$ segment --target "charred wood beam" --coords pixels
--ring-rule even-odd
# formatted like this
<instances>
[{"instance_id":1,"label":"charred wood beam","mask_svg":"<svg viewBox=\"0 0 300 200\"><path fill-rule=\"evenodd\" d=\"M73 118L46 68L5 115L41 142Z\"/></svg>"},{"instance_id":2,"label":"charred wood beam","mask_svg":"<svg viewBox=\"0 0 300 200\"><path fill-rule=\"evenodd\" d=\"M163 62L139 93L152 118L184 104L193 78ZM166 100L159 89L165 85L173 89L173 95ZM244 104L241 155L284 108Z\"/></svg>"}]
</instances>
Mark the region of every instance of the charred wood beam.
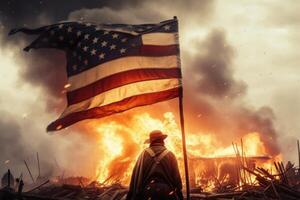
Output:
<instances>
[{"instance_id":1,"label":"charred wood beam","mask_svg":"<svg viewBox=\"0 0 300 200\"><path fill-rule=\"evenodd\" d=\"M34 188L26 192L29 193L38 189L50 182L48 179L47 181L46 181Z\"/></svg>"},{"instance_id":2,"label":"charred wood beam","mask_svg":"<svg viewBox=\"0 0 300 200\"><path fill-rule=\"evenodd\" d=\"M31 172L28 166L26 161L24 160L25 165L28 171L31 178L34 184L34 182L35 182Z\"/></svg>"}]
</instances>

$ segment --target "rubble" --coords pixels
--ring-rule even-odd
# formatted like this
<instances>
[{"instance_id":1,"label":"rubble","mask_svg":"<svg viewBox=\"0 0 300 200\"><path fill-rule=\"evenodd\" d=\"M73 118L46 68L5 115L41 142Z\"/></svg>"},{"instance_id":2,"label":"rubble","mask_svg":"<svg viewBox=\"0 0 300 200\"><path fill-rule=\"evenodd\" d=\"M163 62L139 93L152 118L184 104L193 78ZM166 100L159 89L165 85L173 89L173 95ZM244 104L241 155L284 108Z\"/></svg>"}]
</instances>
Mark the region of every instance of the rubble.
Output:
<instances>
[{"instance_id":1,"label":"rubble","mask_svg":"<svg viewBox=\"0 0 300 200\"><path fill-rule=\"evenodd\" d=\"M214 188L211 189L211 192L205 192L203 188L197 186L191 190L191 200L276 200L300 200L300 168L289 162L285 165L281 162L274 162L273 165L276 171L272 171L258 166L253 166L243 152L239 152L236 144L232 144L236 154L235 159L235 169L237 179L233 181L228 181L232 179L221 177L214 177ZM11 177L10 170L3 176L2 183L2 189L0 189L0 200L10 200L14 199L19 200L91 200L125 200L128 188L118 183L110 185L101 184L96 181L92 181L84 177L74 177L50 179L45 180L40 178L40 171L38 177L39 181L34 180L30 172L29 173L32 180L35 184L25 191L23 191L24 182L23 184L22 176L15 180L15 184ZM299 158L300 165L300 149L298 142Z\"/></svg>"},{"instance_id":2,"label":"rubble","mask_svg":"<svg viewBox=\"0 0 300 200\"><path fill-rule=\"evenodd\" d=\"M289 164L287 169L280 161L273 164L278 170L276 174L271 174L268 170L258 167L253 170L248 168L244 165L240 166L241 174L246 174L249 176L255 177L255 181L251 184L242 181L237 185L226 185L226 183L221 183L213 190L219 192L204 192L198 188L192 189L191 194L191 200L229 200L233 199L238 200L264 200L268 199L291 200L300 200L300 170ZM75 185L60 183L52 183L48 180L44 182L28 191L22 192L22 186L19 180L19 191L15 191L12 187L7 186L0 190L0 199L7 200L5 199L42 200L72 200L76 199L81 200L120 200L125 199L128 189L125 187L117 183L109 186L102 185L94 181L85 186L80 184ZM294 177L290 175L294 173ZM71 178L76 180L76 177Z\"/></svg>"}]
</instances>

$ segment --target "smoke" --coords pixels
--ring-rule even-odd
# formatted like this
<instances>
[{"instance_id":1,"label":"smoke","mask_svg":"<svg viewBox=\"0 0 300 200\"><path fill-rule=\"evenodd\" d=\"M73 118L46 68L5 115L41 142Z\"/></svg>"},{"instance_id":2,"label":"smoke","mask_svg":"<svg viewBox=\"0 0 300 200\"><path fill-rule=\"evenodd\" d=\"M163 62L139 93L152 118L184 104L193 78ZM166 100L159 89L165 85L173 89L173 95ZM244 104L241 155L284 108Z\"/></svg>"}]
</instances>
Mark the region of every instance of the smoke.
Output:
<instances>
[{"instance_id":1,"label":"smoke","mask_svg":"<svg viewBox=\"0 0 300 200\"><path fill-rule=\"evenodd\" d=\"M1 153L0 158L0 162L1 164L5 162L7 160L13 161L14 160L19 161L25 158L25 156L28 152L28 150L24 144L23 141L23 137L21 133L21 129L19 125L13 117L8 113L4 111L0 111L2 118L1 116L0 123L0 143L1 141L0 148Z\"/></svg>"},{"instance_id":2,"label":"smoke","mask_svg":"<svg viewBox=\"0 0 300 200\"><path fill-rule=\"evenodd\" d=\"M85 8L74 11L69 14L68 19L72 21L73 20L79 20L79 19L92 22L101 23L156 23L168 19L173 18L173 16L177 16L181 19L185 20L189 23L195 19L204 24L207 23L207 19L209 19L214 9L214 1L204 0L200 1L190 0L186 1L176 0L168 0L162 1L154 0L147 0L145 1L135 1L129 2L120 9L119 7L115 7L107 5L101 8L97 8L89 9Z\"/></svg>"},{"instance_id":3,"label":"smoke","mask_svg":"<svg viewBox=\"0 0 300 200\"><path fill-rule=\"evenodd\" d=\"M247 87L246 83L235 78L235 57L238 53L228 40L225 29L212 28L209 24L215 13L215 2L210 0L198 1L125 1L94 1L73 1L69 6L63 6L59 1L52 1L46 6L32 8L29 4L24 2L18 6L4 6L0 15L5 33L11 28L25 25L33 27L49 24L64 20L77 20L81 19L98 23L147 23L156 22L178 16L180 23L180 36L184 42L189 41L187 45L182 45L182 51L184 66L184 101L187 127L191 133L212 133L221 138L225 147L234 140L241 138L249 132L259 132L268 154L276 156L279 152L276 140L278 133L273 124L275 119L272 109L267 107L256 109L252 108L245 103L244 98L247 93ZM29 118L29 122L13 116L18 112L5 111L9 117L0 120L0 131L5 133L0 136L2 147L1 161L11 158L16 158L21 166L23 160L38 150L42 156L50 171L57 171L61 173L65 169L72 175L87 175L91 177L95 171L95 160L98 142L93 139L95 133L88 128L91 126L80 123L57 135L52 136L46 135L44 130L48 122L56 118L65 106L65 96L62 91L66 81L64 52L56 50L35 50L25 53L20 51L32 38L18 35L0 40L2 46L13 51L18 59L23 61L18 67L17 79L18 84L25 84L29 87L25 89L32 96L37 95L36 99L24 100L24 96L20 95L17 99L22 99L22 104L35 111ZM125 171L123 163L118 161L136 156L137 147L131 138L128 139L130 145L126 145L123 154L111 162L111 171ZM173 111L177 113L177 102L166 102L159 105L154 105L150 112L157 116L166 111ZM148 108L140 108L115 117L125 125L128 117L144 110L150 111ZM204 33L203 37L188 39L195 27L201 27ZM6 9L10 10L14 7L15 14L7 13ZM25 137L31 137L37 145L30 147L33 141ZM16 148L9 148L8 144L15 143ZM101 122L108 122L114 118L110 117ZM29 130L25 129L29 124L34 124ZM55 165L54 158L58 160L59 166ZM36 106L36 102L43 102L41 106ZM13 97L3 101L10 101L17 98ZM120 138L127 134L120 132ZM38 11L34 13L28 12L33 9ZM154 112L155 108L161 112ZM193 54L188 48L193 49ZM2 172L5 167L1 166ZM10 87L16 89L15 85Z\"/></svg>"},{"instance_id":4,"label":"smoke","mask_svg":"<svg viewBox=\"0 0 300 200\"><path fill-rule=\"evenodd\" d=\"M199 94L208 95L216 99L221 97L221 99L226 97L231 98L235 98L236 96L244 94L246 90L246 85L241 81L236 81L233 76L234 71L233 69L234 49L226 40L226 35L224 31L216 29L211 31L203 42L196 41L196 49L200 52L204 52L198 54L196 59L191 62L192 70L191 76L193 73L196 84L196 88Z\"/></svg>"},{"instance_id":5,"label":"smoke","mask_svg":"<svg viewBox=\"0 0 300 200\"><path fill-rule=\"evenodd\" d=\"M96 168L92 157L85 156L94 152L97 147L97 141L92 140L82 134L75 134L80 131L72 128L55 135L50 135L46 134L45 128L50 121L54 119L62 107L53 107L52 110L50 105L62 105L63 99L62 97L57 98L51 91L59 93L60 89L55 90L55 74L56 80L60 81L55 73L49 75L52 69L40 69L39 67L44 66L55 67L50 62L46 63L38 57L31 60L21 51L24 42L20 41L20 44L14 43L8 43L2 45L3 40L0 40L1 49L0 50L1 85L0 92L1 93L0 102L1 109L0 130L0 148L1 152L0 159L0 174L3 174L9 167L15 177L23 173L25 181L31 181L28 173L23 161L26 160L35 178L38 174L37 167L36 152L40 152L41 176L56 175L62 175L64 170L66 175L74 175L83 174L92 177ZM31 67L36 70L41 70L43 73L35 74L28 74L29 81L24 80L27 67ZM0 39L6 37L0 31ZM40 66L36 65L35 60L41 62ZM58 60L59 56L51 58ZM46 90L47 80L49 85ZM31 66L26 66L31 62ZM79 161L74 163L75 159ZM64 67L60 70L64 71ZM36 76L41 75L41 77Z\"/></svg>"},{"instance_id":6,"label":"smoke","mask_svg":"<svg viewBox=\"0 0 300 200\"><path fill-rule=\"evenodd\" d=\"M43 88L45 94L44 101L47 102L47 107L49 111L54 110L58 110L64 107L65 105L64 101L65 95L63 92L64 86L67 82L67 78L65 66L66 66L65 56L62 51L52 50L40 50L38 51L33 51L28 55L23 54L26 63L22 69L20 70L20 74L23 79L33 85Z\"/></svg>"},{"instance_id":7,"label":"smoke","mask_svg":"<svg viewBox=\"0 0 300 200\"><path fill-rule=\"evenodd\" d=\"M213 133L222 138L223 144L228 146L232 142L240 139L247 134L253 132L259 132L261 139L266 147L266 153L275 156L279 154L279 148L276 139L278 134L273 123L275 117L271 108L267 107L263 107L256 110L248 106L244 102L244 97L247 91L247 85L241 80L237 80L234 76L234 64L235 52L234 47L229 44L227 40L225 30L213 29L207 35L205 39L198 41L194 41L195 47L198 53L191 58L189 64L190 68L185 71L185 83L187 87L185 95L187 110L187 117L192 124L196 124L191 127L193 133L198 131ZM188 98L192 96L195 98Z\"/></svg>"}]
</instances>

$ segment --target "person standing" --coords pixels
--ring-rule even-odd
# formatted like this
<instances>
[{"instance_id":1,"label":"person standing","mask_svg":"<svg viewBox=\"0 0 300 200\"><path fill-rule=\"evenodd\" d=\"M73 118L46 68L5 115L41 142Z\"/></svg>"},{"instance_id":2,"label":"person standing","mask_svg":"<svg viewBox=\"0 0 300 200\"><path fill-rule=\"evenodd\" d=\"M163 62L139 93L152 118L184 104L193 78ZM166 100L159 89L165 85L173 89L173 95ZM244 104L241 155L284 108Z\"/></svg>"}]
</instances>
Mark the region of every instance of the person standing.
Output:
<instances>
[{"instance_id":1,"label":"person standing","mask_svg":"<svg viewBox=\"0 0 300 200\"><path fill-rule=\"evenodd\" d=\"M149 147L144 150L140 155L134 167L129 188L129 191L127 195L126 200L147 200L150 198L154 200L183 200L181 175L180 175L176 158L174 154L165 147L164 140L168 137L159 130L153 130L149 135L149 139L144 142L149 143Z\"/></svg>"}]
</instances>

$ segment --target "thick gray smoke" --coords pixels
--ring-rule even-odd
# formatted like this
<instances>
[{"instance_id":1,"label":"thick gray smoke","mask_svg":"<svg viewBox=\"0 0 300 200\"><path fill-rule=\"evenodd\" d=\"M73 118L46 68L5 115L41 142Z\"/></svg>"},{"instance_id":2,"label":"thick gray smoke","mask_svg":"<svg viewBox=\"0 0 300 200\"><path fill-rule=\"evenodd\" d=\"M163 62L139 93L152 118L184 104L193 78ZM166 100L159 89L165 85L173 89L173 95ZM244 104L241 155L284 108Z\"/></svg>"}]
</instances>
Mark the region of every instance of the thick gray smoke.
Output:
<instances>
[{"instance_id":1,"label":"thick gray smoke","mask_svg":"<svg viewBox=\"0 0 300 200\"><path fill-rule=\"evenodd\" d=\"M192 68L191 70L196 82L196 88L199 94L204 94L209 95L216 99L231 98L244 94L246 87L244 82L235 80L233 76L234 76L233 62L234 56L234 49L226 40L226 35L224 31L220 30L212 30L208 35L206 39L202 42L196 41L198 52L202 53L197 54L197 58L192 60L191 64Z\"/></svg>"},{"instance_id":2,"label":"thick gray smoke","mask_svg":"<svg viewBox=\"0 0 300 200\"><path fill-rule=\"evenodd\" d=\"M221 139L225 142L224 145L230 145L232 141L239 139L251 132L257 132L261 133L261 138L267 148L265 149L269 155L278 155L279 149L276 140L278 134L273 125L274 116L271 108L265 107L255 110L248 107L243 103L243 98L246 93L247 85L242 81L234 78L234 73L233 62L235 54L234 48L228 42L226 38L226 34L223 30L217 29L213 29L208 34L205 39L194 43L198 49L198 53L191 58L189 62L190 69L185 70L185 83L187 87L185 96L187 108L188 117L192 124L198 124L193 129L216 133L219 137L227 136ZM193 98L188 97L193 96Z\"/></svg>"},{"instance_id":3,"label":"thick gray smoke","mask_svg":"<svg viewBox=\"0 0 300 200\"><path fill-rule=\"evenodd\" d=\"M0 161L2 163L6 163L4 162L10 159L12 159L10 161L16 160L19 161L25 158L27 153L28 153L28 150L23 142L23 137L21 133L21 129L15 119L11 116L10 117L11 114L4 111L0 111L1 116L2 116L0 120L0 142L1 140L0 149L1 154Z\"/></svg>"},{"instance_id":4,"label":"thick gray smoke","mask_svg":"<svg viewBox=\"0 0 300 200\"><path fill-rule=\"evenodd\" d=\"M263 142L268 146L267 152L272 155L276 155L279 151L276 141L277 132L273 124L274 117L271 108L266 107L256 110L250 108L244 104L243 99L247 91L247 86L243 81L237 80L234 76L234 62L236 52L228 41L224 30L209 27L209 31L205 37L194 40L190 45L198 52L190 56L189 51L181 48L184 61L185 110L187 121L187 128L196 132L203 131L212 132L220 136L225 143L229 144L236 138L240 138L250 132L259 131L262 135ZM73 1L70 6L62 6L60 1L54 1L46 8L34 8L41 11L37 13L28 12L33 8L26 2L24 6L20 5L15 11L19 15L13 15L4 11L0 13L0 18L6 32L11 28L24 25L35 27L64 20L77 20L82 19L87 21L113 23L135 23L156 22L169 19L176 15L180 18L181 37L185 39L189 36L186 27L200 26L208 24L214 12L214 1L207 0L199 1L173 1L111 1L88 1ZM53 136L46 135L40 127L33 125L28 132L24 127L24 122L14 117L12 113L5 113L8 117L0 119L0 146L1 154L0 159L2 163L11 158L15 159L18 167L24 172L23 159L35 155L35 151L39 151L47 171L62 173L63 168L71 175L82 175L93 176L95 160L86 155L95 153L96 142L81 134L72 134L76 132L84 133L89 132L79 125L70 128L61 134ZM32 50L28 54L20 51L32 38L25 36L14 36L3 40L7 49L12 44L19 46L18 58L25 62L19 70L19 82L26 83L32 87L40 89L38 101L46 103L45 107L37 107L33 104L27 105L41 113L46 112L45 117L39 118L38 112L33 116L28 117L31 124L43 122L43 128L61 112L65 105L65 98L62 92L64 84L66 84L65 63L64 53L57 50ZM7 165L0 164L0 173L7 169ZM172 107L163 107L169 109L177 110L177 105ZM58 160L59 166L55 165L54 159ZM85 169L89 169L91 173L87 175ZM39 144L30 147L33 142ZM27 137L33 138L30 141Z\"/></svg>"}]
</instances>

